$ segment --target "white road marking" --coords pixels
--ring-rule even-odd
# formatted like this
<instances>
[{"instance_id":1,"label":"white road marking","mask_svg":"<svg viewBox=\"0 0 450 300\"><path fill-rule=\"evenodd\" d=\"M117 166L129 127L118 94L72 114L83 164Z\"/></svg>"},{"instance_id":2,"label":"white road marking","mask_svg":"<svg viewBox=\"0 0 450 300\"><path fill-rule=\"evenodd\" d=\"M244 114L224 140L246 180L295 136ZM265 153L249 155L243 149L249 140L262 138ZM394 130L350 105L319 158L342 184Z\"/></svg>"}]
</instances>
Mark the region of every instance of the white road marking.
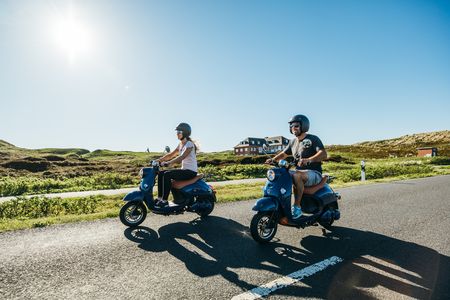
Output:
<instances>
[{"instance_id":1,"label":"white road marking","mask_svg":"<svg viewBox=\"0 0 450 300\"><path fill-rule=\"evenodd\" d=\"M247 300L260 298L266 296L275 291L282 288L286 287L327 268L343 261L343 259L336 256L334 256L327 259L302 269L283 277L270 282L259 287L253 289L249 291L233 297L232 300Z\"/></svg>"}]
</instances>

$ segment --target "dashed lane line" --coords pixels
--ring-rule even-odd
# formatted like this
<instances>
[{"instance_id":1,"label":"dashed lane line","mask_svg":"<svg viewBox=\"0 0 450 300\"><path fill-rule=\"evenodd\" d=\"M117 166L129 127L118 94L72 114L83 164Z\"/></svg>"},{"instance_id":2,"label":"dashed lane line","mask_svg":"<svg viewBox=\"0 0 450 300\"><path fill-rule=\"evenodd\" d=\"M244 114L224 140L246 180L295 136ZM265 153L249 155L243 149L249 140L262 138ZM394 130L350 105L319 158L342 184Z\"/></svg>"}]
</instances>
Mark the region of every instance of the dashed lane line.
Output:
<instances>
[{"instance_id":1,"label":"dashed lane line","mask_svg":"<svg viewBox=\"0 0 450 300\"><path fill-rule=\"evenodd\" d=\"M292 273L288 275L278 279L272 281L268 283L241 294L233 297L232 300L246 300L257 299L266 296L275 291L279 289L284 288L297 282L305 278L313 275L318 272L322 271L330 266L336 265L344 260L338 256L334 256L327 259Z\"/></svg>"}]
</instances>

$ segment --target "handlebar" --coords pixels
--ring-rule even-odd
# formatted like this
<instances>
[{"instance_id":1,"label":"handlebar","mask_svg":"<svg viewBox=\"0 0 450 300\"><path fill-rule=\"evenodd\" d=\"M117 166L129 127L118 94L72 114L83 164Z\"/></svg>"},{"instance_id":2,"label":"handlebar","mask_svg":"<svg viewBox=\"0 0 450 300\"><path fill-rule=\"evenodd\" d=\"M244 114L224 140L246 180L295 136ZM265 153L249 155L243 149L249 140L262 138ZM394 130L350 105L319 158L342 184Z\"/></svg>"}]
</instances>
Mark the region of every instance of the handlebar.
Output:
<instances>
[{"instance_id":1,"label":"handlebar","mask_svg":"<svg viewBox=\"0 0 450 300\"><path fill-rule=\"evenodd\" d=\"M271 162L265 164L267 164L273 166L277 166L282 167L289 168L293 166L296 166L296 163L294 162L288 162L285 160L280 160L278 163L272 160L271 161Z\"/></svg>"},{"instance_id":2,"label":"handlebar","mask_svg":"<svg viewBox=\"0 0 450 300\"><path fill-rule=\"evenodd\" d=\"M270 163L264 163L266 164L274 166L286 167L287 168L293 167L297 167L299 162L299 159L294 159L294 161L290 162L285 161L287 160L280 160L278 163L272 160L271 161ZM308 161L306 164L306 166L310 165L311 162Z\"/></svg>"}]
</instances>

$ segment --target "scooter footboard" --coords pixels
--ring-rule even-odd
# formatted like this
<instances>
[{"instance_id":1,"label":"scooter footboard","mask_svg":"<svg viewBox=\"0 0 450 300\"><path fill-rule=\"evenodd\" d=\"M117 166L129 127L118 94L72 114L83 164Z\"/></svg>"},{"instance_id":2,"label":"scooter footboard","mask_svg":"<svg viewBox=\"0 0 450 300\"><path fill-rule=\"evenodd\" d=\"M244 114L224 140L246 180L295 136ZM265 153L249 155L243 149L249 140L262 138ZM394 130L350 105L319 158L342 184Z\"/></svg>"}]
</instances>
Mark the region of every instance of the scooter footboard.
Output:
<instances>
[{"instance_id":1,"label":"scooter footboard","mask_svg":"<svg viewBox=\"0 0 450 300\"><path fill-rule=\"evenodd\" d=\"M258 199L252 209L252 210L257 211L273 211L278 209L278 203L274 197L264 197L259 199Z\"/></svg>"}]
</instances>

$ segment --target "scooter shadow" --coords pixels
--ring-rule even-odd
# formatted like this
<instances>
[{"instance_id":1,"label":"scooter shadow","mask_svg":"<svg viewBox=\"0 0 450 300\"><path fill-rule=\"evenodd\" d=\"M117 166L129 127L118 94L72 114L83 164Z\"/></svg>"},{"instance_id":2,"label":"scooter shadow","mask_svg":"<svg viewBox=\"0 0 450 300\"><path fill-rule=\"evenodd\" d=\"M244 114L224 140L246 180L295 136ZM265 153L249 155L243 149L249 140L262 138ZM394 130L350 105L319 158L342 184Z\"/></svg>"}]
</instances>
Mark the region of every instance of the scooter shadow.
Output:
<instances>
[{"instance_id":1,"label":"scooter shadow","mask_svg":"<svg viewBox=\"0 0 450 300\"><path fill-rule=\"evenodd\" d=\"M450 259L432 249L412 243L399 240L375 233L347 228L337 227L323 235L310 235L302 238L298 247L281 243L277 241L262 245L258 244L251 238L248 227L233 220L215 216L211 216L204 220L199 219L188 223L181 222L165 225L156 231L147 227L127 228L124 233L129 240L137 243L140 248L146 251L157 252L166 251L184 263L188 270L199 277L220 275L229 282L239 286L244 292L257 286L245 281L233 269L245 269L266 270L284 276L332 256L344 258L344 262L321 273L303 280L304 285L296 285L277 291L278 295L294 295L298 297L314 297L332 299L376 299L380 296L372 294L366 288L381 287L403 295L420 299L439 298L448 299L450 295L447 282L450 275Z\"/></svg>"},{"instance_id":2,"label":"scooter shadow","mask_svg":"<svg viewBox=\"0 0 450 300\"><path fill-rule=\"evenodd\" d=\"M230 282L240 286L244 291L257 287L242 280L230 269L247 268L270 271L282 275L298 270L298 266L308 262L308 253L299 248L275 242L262 246L256 243L252 238L247 227L233 220L210 215L207 219L197 219L188 223L180 222L169 224L159 228L157 232L150 228L142 226L134 228L127 228L124 233L125 237L134 242L138 243L138 247L146 251L157 252L166 251L183 262L188 270L200 277L206 277L220 275Z\"/></svg>"},{"instance_id":3,"label":"scooter shadow","mask_svg":"<svg viewBox=\"0 0 450 300\"><path fill-rule=\"evenodd\" d=\"M328 289L327 299L378 299L386 297L386 291L390 291L390 298L394 292L395 298L411 297L417 299L450 299L450 288L448 282L450 274L450 257L440 254L436 250L414 243L397 239L369 231L363 231L350 228L338 227L333 227L332 231L327 232L321 236L312 235L304 237L300 242L303 249L308 249L312 252L316 249L322 249L316 253L324 256L335 255L344 258L344 263L336 268ZM314 284L313 279L307 277L304 281L305 284Z\"/></svg>"}]
</instances>

